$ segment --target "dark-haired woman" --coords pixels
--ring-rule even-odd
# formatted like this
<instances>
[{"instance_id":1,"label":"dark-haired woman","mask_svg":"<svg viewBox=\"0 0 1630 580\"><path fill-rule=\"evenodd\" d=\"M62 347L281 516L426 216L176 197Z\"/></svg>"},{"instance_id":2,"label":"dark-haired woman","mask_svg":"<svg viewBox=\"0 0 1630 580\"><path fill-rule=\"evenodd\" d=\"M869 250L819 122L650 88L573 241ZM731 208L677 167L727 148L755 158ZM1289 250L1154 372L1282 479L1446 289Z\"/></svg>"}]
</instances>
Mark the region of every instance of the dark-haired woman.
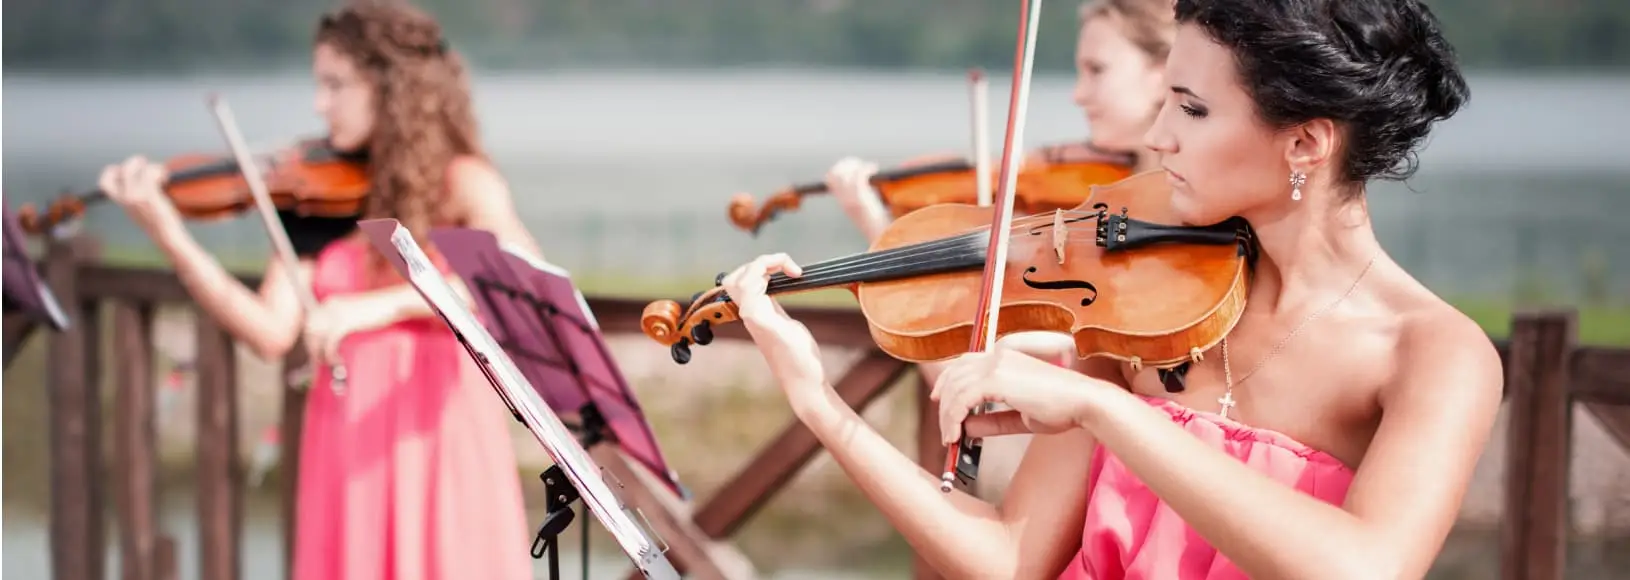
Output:
<instances>
[{"instance_id":1,"label":"dark-haired woman","mask_svg":"<svg viewBox=\"0 0 1630 580\"><path fill-rule=\"evenodd\" d=\"M937 491L938 480L868 427L830 388L809 332L764 295L769 273L801 274L785 255L764 256L730 273L724 284L797 414L923 557L949 576L987 578L1393 578L1425 576L1451 527L1475 462L1490 432L1502 392L1501 366L1491 343L1477 325L1425 288L1382 252L1368 217L1365 184L1376 178L1403 179L1413 171L1413 152L1435 123L1456 113L1469 92L1433 15L1418 0L1177 0L1179 29L1166 68L1169 95L1145 141L1159 153L1174 190L1173 207L1186 223L1209 224L1237 214L1253 223L1262 246L1246 312L1224 341L1191 367L1180 392L1169 394L1154 374L1094 358L1083 375L1004 348L957 359L935 384L944 440L1024 431L1037 433L1001 505ZM991 400L1015 410L968 418L968 409Z\"/></svg>"}]
</instances>

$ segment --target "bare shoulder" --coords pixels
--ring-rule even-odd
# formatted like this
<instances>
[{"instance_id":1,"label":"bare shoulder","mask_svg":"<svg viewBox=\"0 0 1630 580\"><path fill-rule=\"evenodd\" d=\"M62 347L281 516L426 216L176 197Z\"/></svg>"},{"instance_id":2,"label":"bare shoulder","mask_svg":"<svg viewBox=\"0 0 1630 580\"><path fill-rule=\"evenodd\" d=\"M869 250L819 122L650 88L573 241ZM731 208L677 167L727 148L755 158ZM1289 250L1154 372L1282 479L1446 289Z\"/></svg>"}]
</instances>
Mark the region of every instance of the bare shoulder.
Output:
<instances>
[{"instance_id":1,"label":"bare shoulder","mask_svg":"<svg viewBox=\"0 0 1630 580\"><path fill-rule=\"evenodd\" d=\"M1407 300L1399 313L1398 338L1396 343L1397 377L1382 391L1383 399L1417 398L1424 393L1406 392L1421 389L1437 391L1438 395L1449 397L1470 404L1475 401L1497 405L1502 395L1503 369L1498 352L1490 337L1476 322L1446 302L1423 290Z\"/></svg>"},{"instance_id":2,"label":"bare shoulder","mask_svg":"<svg viewBox=\"0 0 1630 580\"><path fill-rule=\"evenodd\" d=\"M449 164L447 171L447 183L449 192L460 202L477 204L486 202L496 196L508 198L508 185L496 168L487 160L475 155L462 155L453 159Z\"/></svg>"},{"instance_id":3,"label":"bare shoulder","mask_svg":"<svg viewBox=\"0 0 1630 580\"><path fill-rule=\"evenodd\" d=\"M488 160L472 155L466 155L453 159L448 168L448 190L458 213L467 226L492 232L501 242L537 261L545 261L541 247L528 231L521 219L506 181Z\"/></svg>"}]
</instances>

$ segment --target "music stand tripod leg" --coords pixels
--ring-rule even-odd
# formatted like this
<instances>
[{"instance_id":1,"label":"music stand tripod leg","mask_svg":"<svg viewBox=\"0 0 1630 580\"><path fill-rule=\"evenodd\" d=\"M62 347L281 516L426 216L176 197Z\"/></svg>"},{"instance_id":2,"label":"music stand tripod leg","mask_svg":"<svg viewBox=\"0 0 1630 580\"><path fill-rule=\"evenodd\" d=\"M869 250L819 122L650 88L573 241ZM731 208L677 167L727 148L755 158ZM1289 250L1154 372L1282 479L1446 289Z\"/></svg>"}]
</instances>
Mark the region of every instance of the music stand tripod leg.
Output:
<instances>
[{"instance_id":1,"label":"music stand tripod leg","mask_svg":"<svg viewBox=\"0 0 1630 580\"><path fill-rule=\"evenodd\" d=\"M546 515L535 537L532 547L532 555L535 559L542 558L546 555L548 560L549 578L555 580L560 579L558 537L571 524L575 517L571 504L579 499L579 493L558 465L552 465L539 476L544 483L546 496Z\"/></svg>"}]
</instances>

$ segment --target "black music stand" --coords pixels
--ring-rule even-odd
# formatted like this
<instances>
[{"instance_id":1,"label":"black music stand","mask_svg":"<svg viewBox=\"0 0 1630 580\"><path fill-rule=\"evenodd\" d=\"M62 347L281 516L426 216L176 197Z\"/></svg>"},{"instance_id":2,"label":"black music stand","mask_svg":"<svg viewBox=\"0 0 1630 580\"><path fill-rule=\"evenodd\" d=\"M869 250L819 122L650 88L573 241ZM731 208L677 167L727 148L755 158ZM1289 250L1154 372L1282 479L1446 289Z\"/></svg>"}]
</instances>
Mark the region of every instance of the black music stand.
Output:
<instances>
[{"instance_id":1,"label":"black music stand","mask_svg":"<svg viewBox=\"0 0 1630 580\"><path fill-rule=\"evenodd\" d=\"M357 223L373 244L412 285L449 326L513 414L543 445L555 463L539 477L545 482L548 506L546 520L534 545L534 557L540 557L538 543L549 556L550 578L558 578L558 549L554 549L556 537L575 519L570 504L580 498L613 536L624 552L647 577L678 580L679 575L650 534L636 522L605 480L601 469L562 421L541 403L550 396L570 402L570 393L565 389L536 387L485 326L469 311L405 228L394 219L372 219ZM456 233L451 244L451 254L463 256ZM486 316L494 321L510 318L496 309ZM590 374L582 366L567 365L578 372L567 377ZM508 301L488 300L497 308L512 306ZM475 255L503 256L504 252L475 251ZM504 280L506 268L496 268L495 280ZM599 399L591 388L582 398L586 401ZM515 284L520 279L512 270L508 280ZM562 344L573 344L577 341L563 340ZM608 417L607 426L616 434ZM586 334L597 337L597 331Z\"/></svg>"},{"instance_id":2,"label":"black music stand","mask_svg":"<svg viewBox=\"0 0 1630 580\"><path fill-rule=\"evenodd\" d=\"M36 264L25 251L26 239L17 218L9 208L5 208L3 231L4 240L3 255L3 307L4 313L19 312L46 324L58 331L66 330L70 325L70 319L60 306L54 294L41 278Z\"/></svg>"},{"instance_id":3,"label":"black music stand","mask_svg":"<svg viewBox=\"0 0 1630 580\"><path fill-rule=\"evenodd\" d=\"M641 408L614 360L582 295L566 271L550 264L534 262L522 255L501 248L495 236L487 231L461 228L443 228L431 232L429 238L470 290L489 332L558 415L577 417L576 423L567 422L586 449L601 443L612 443L652 473L677 496L689 497L674 471L669 468Z\"/></svg>"}]
</instances>

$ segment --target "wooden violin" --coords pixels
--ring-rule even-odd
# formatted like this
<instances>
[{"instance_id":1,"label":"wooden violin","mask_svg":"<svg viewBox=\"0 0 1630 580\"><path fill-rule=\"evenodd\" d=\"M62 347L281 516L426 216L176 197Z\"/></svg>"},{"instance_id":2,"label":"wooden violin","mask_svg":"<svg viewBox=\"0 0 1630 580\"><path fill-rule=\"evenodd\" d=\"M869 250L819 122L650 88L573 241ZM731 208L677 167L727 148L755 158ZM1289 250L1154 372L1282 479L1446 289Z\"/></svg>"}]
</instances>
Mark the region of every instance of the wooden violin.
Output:
<instances>
[{"instance_id":1,"label":"wooden violin","mask_svg":"<svg viewBox=\"0 0 1630 580\"><path fill-rule=\"evenodd\" d=\"M1133 158L1129 155L1111 153L1088 145L1071 143L1044 148L1021 168L1015 190L1015 211L1021 215L1074 207L1081 203L1089 186L1115 182L1131 175ZM868 180L895 218L928 206L946 203L975 204L977 194L976 167L966 158L939 156L912 161L877 173ZM755 235L763 225L783 213L798 209L804 196L828 192L825 182L813 182L782 189L758 205L747 193L731 198L728 211L731 222L739 228Z\"/></svg>"},{"instance_id":2,"label":"wooden violin","mask_svg":"<svg viewBox=\"0 0 1630 580\"><path fill-rule=\"evenodd\" d=\"M330 218L350 218L360 216L371 188L364 155L337 152L327 145L326 139L304 139L287 148L253 155L253 159L262 169L274 205L279 209L300 215ZM208 220L233 217L254 207L251 191L235 159L229 154L191 154L171 158L164 163L169 175L163 188L182 216L188 219ZM42 211L30 204L24 204L18 211L19 226L31 234L41 234L82 215L88 206L107 199L105 192L96 190L87 193L62 195Z\"/></svg>"},{"instance_id":3,"label":"wooden violin","mask_svg":"<svg viewBox=\"0 0 1630 580\"><path fill-rule=\"evenodd\" d=\"M1078 357L1108 357L1140 367L1170 368L1198 358L1227 334L1243 313L1256 246L1249 224L1237 217L1207 226L1179 226L1170 207L1171 188L1164 172L1157 169L1105 186L1091 186L1086 199L1076 207L1013 219L996 334L1049 330L1074 336ZM867 252L805 265L799 278L773 274L766 290L771 296L846 286L854 293L878 345L893 357L912 362L940 361L967 353L979 300L993 208L962 204L940 204L912 212L893 222ZM691 359L690 344L707 345L712 339L711 327L738 320L735 306L717 285L683 307L671 300L653 302L644 309L641 328L648 337L670 347L673 359L682 365Z\"/></svg>"}]
</instances>

